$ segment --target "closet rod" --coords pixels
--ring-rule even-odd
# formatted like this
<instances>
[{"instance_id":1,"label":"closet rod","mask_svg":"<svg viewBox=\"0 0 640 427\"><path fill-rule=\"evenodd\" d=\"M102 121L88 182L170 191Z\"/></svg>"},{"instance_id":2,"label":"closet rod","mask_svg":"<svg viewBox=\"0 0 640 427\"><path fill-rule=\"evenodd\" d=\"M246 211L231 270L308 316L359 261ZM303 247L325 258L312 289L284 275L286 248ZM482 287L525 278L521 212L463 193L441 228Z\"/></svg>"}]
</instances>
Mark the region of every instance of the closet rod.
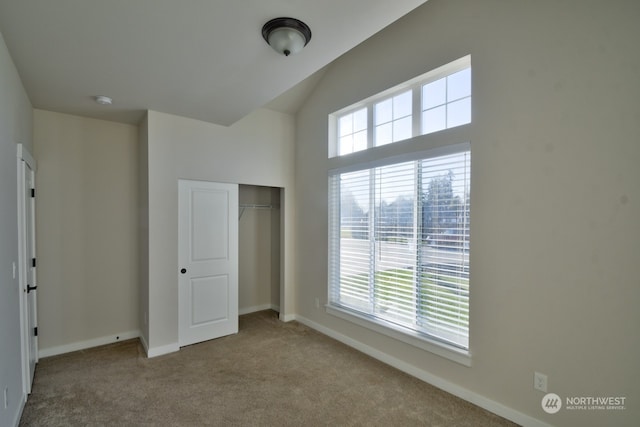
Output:
<instances>
[{"instance_id":1,"label":"closet rod","mask_svg":"<svg viewBox=\"0 0 640 427\"><path fill-rule=\"evenodd\" d=\"M246 208L255 209L276 209L280 207L269 204L239 204L240 212L239 210L239 215L238 219L240 220Z\"/></svg>"},{"instance_id":2,"label":"closet rod","mask_svg":"<svg viewBox=\"0 0 640 427\"><path fill-rule=\"evenodd\" d=\"M274 208L274 206L270 204L240 204L239 207L241 208L245 208L264 209L270 209Z\"/></svg>"}]
</instances>

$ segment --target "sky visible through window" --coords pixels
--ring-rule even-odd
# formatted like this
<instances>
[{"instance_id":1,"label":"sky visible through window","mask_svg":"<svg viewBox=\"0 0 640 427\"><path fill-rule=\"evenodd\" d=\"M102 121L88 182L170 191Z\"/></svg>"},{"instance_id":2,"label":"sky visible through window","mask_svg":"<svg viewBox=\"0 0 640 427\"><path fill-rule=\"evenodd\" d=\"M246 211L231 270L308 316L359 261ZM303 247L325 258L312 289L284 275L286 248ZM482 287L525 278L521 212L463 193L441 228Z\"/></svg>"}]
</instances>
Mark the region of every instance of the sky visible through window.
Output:
<instances>
[{"instance_id":1,"label":"sky visible through window","mask_svg":"<svg viewBox=\"0 0 640 427\"><path fill-rule=\"evenodd\" d=\"M338 121L338 155L340 156L364 150L374 146L381 146L414 137L414 119L419 121L419 133L423 135L466 124L471 123L471 68L469 67L421 86L417 89L409 89L376 103L341 116ZM414 97L420 97L419 117L414 117ZM373 132L371 142L368 135L369 108L371 109Z\"/></svg>"},{"instance_id":2,"label":"sky visible through window","mask_svg":"<svg viewBox=\"0 0 640 427\"><path fill-rule=\"evenodd\" d=\"M330 115L329 123L334 132L329 139L329 157L344 156L329 173L330 282L330 305L371 316L389 328L402 332L407 328L467 350L469 331L469 293L470 143L460 141L468 131L450 133L443 130L471 123L471 67L468 55ZM358 152L363 155L349 155Z\"/></svg>"},{"instance_id":3,"label":"sky visible through window","mask_svg":"<svg viewBox=\"0 0 640 427\"><path fill-rule=\"evenodd\" d=\"M372 315L377 318L433 335L463 348L468 348L469 248L469 212L470 152L468 148L463 151L412 160L337 175L339 181L330 203L338 203L339 221L334 223L333 239L340 239L335 252L338 277L333 282L335 303Z\"/></svg>"},{"instance_id":4,"label":"sky visible through window","mask_svg":"<svg viewBox=\"0 0 640 427\"><path fill-rule=\"evenodd\" d=\"M354 152L365 150L367 147L367 109L363 108L340 118L339 123L339 135L340 155L348 154Z\"/></svg>"},{"instance_id":5,"label":"sky visible through window","mask_svg":"<svg viewBox=\"0 0 640 427\"><path fill-rule=\"evenodd\" d=\"M422 134L426 134L449 128L466 124L471 122L471 69L467 68L443 78L422 86Z\"/></svg>"},{"instance_id":6,"label":"sky visible through window","mask_svg":"<svg viewBox=\"0 0 640 427\"><path fill-rule=\"evenodd\" d=\"M412 91L409 90L379 103L375 104L374 115L375 136L374 137L375 145L379 146L402 140L407 139L412 137Z\"/></svg>"}]
</instances>

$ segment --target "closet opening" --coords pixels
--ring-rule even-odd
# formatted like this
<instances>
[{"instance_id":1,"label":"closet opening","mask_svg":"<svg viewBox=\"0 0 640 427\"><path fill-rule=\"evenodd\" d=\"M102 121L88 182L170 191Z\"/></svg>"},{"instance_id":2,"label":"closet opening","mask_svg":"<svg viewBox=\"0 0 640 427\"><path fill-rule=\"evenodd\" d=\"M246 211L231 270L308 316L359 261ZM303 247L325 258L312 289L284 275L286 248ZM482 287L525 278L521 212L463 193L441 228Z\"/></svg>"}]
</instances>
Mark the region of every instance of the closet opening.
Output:
<instances>
[{"instance_id":1,"label":"closet opening","mask_svg":"<svg viewBox=\"0 0 640 427\"><path fill-rule=\"evenodd\" d=\"M281 263L281 219L280 200L281 188L239 184L239 224L238 228L239 242L238 302L240 315L270 309L280 313Z\"/></svg>"}]
</instances>

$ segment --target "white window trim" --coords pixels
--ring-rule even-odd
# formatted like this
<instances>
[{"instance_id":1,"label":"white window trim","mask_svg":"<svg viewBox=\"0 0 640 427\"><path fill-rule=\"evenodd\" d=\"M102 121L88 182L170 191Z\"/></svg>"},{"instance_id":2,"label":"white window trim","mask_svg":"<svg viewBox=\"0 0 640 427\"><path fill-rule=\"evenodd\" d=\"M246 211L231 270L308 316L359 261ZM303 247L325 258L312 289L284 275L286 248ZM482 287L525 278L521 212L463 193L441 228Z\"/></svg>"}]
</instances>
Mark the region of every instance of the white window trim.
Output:
<instances>
[{"instance_id":1,"label":"white window trim","mask_svg":"<svg viewBox=\"0 0 640 427\"><path fill-rule=\"evenodd\" d=\"M425 149L389 156L378 156L369 160L339 167L333 168L328 170L328 176L380 167L417 160L424 160L463 152L471 150L471 146L469 142L460 142L452 144L448 144L429 149Z\"/></svg>"},{"instance_id":2,"label":"white window trim","mask_svg":"<svg viewBox=\"0 0 640 427\"><path fill-rule=\"evenodd\" d=\"M337 305L329 304L324 307L327 313L356 324L410 345L440 356L470 368L471 364L470 342L468 350L447 343L438 339L392 323ZM379 167L421 159L426 159L458 153L472 150L469 142L439 145L435 148L404 153L391 156L379 156L367 161L328 170L328 178L336 175ZM331 301L330 286L327 286L327 301ZM328 241L332 242L332 230L328 229ZM336 280L329 271L328 281ZM331 259L330 249L328 246L328 259ZM464 125L460 128L465 128L470 125ZM395 144L388 144L389 148Z\"/></svg>"},{"instance_id":3,"label":"white window trim","mask_svg":"<svg viewBox=\"0 0 640 427\"><path fill-rule=\"evenodd\" d=\"M471 66L471 59L468 55L366 99L335 112L328 117L328 147L327 170L329 178L338 174L374 168L419 159L426 159L471 150L471 143L462 141L470 141L473 122L425 134L418 132L419 120L413 120L413 138L374 147L373 134L373 106L380 101L410 88L419 87L464 69ZM437 355L467 367L471 367L471 341L466 349L455 346L437 338L361 313L339 305L330 303L325 306L326 313L410 345ZM343 155L338 155L337 122L341 116L358 110L366 106L368 111L367 137L367 149ZM414 115L420 108L420 97L414 97ZM330 301L331 285L327 285L327 301ZM328 229L330 243L333 230ZM329 281L334 280L329 270ZM329 261L331 248L328 246Z\"/></svg>"},{"instance_id":4,"label":"white window trim","mask_svg":"<svg viewBox=\"0 0 640 427\"><path fill-rule=\"evenodd\" d=\"M418 333L412 330L398 326L396 328L392 327L387 323L377 319L345 308L327 304L324 310L329 314L371 330L394 339L453 361L467 367L471 367L471 355L470 351L459 348Z\"/></svg>"}]
</instances>

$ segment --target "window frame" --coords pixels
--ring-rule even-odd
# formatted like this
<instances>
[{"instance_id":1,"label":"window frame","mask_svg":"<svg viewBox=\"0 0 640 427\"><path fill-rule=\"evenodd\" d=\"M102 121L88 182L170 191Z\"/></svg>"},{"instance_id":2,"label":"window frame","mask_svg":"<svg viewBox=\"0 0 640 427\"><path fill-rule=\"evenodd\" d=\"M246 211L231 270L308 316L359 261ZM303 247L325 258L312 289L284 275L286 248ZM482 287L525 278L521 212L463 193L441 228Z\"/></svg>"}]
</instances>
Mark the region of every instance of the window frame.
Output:
<instances>
[{"instance_id":1,"label":"window frame","mask_svg":"<svg viewBox=\"0 0 640 427\"><path fill-rule=\"evenodd\" d=\"M329 133L328 158L344 157L360 152L410 140L423 135L427 135L462 126L469 125L465 124L446 128L437 131L424 134L422 132L422 87L428 84L471 67L471 57L467 55L396 86L376 94L366 99L339 110L329 115ZM375 105L385 101L410 90L412 94L412 137L381 145L376 145L375 134ZM364 108L367 108L367 144L366 149L352 152L345 154L340 154L339 119ZM459 99L443 104L445 106Z\"/></svg>"},{"instance_id":2,"label":"window frame","mask_svg":"<svg viewBox=\"0 0 640 427\"><path fill-rule=\"evenodd\" d=\"M464 151L472 151L470 141L473 122L473 89L471 95L471 122L454 127L447 128L431 133L421 134L422 100L422 86L467 68L471 68L471 56L466 56L338 111L328 116L329 130L327 171L329 186L332 177L339 174L386 166L413 160L437 157ZM471 366L471 318L468 325L469 341L467 348L462 348L427 334L403 327L345 307L332 304L331 297L332 281L336 280L335 271L332 267L332 246L337 240L339 252L339 237L335 239L335 234L340 232L340 224L332 230L331 221L332 216L340 218L339 206L337 212L332 212L329 204L328 251L328 264L327 302L324 310L329 314L392 338L443 357L465 366ZM412 137L376 147L373 136L375 132L373 112L376 104L403 92L410 88L414 91L412 95ZM367 107L367 149L338 156L338 130L337 121L342 116L356 111ZM472 188L472 180L469 176L469 183ZM469 261L471 258L471 251L469 247ZM469 302L472 293L469 288ZM328 188L329 198L332 190Z\"/></svg>"},{"instance_id":3,"label":"window frame","mask_svg":"<svg viewBox=\"0 0 640 427\"><path fill-rule=\"evenodd\" d=\"M329 261L326 312L330 314L427 351L434 353L466 366L470 366L471 360L470 345L466 348L459 347L435 336L390 321L386 321L373 314L369 314L332 302L332 284L340 282L340 268L332 264L335 259L339 262L339 257L332 254L340 251L340 205L329 202L329 209L334 208L329 213L328 236L328 263ZM436 148L408 153L379 159L378 160L329 170L328 182L330 187L332 179L344 173L364 171L418 160L426 160L471 151L470 142L451 144ZM329 198L333 194L329 189Z\"/></svg>"}]
</instances>

